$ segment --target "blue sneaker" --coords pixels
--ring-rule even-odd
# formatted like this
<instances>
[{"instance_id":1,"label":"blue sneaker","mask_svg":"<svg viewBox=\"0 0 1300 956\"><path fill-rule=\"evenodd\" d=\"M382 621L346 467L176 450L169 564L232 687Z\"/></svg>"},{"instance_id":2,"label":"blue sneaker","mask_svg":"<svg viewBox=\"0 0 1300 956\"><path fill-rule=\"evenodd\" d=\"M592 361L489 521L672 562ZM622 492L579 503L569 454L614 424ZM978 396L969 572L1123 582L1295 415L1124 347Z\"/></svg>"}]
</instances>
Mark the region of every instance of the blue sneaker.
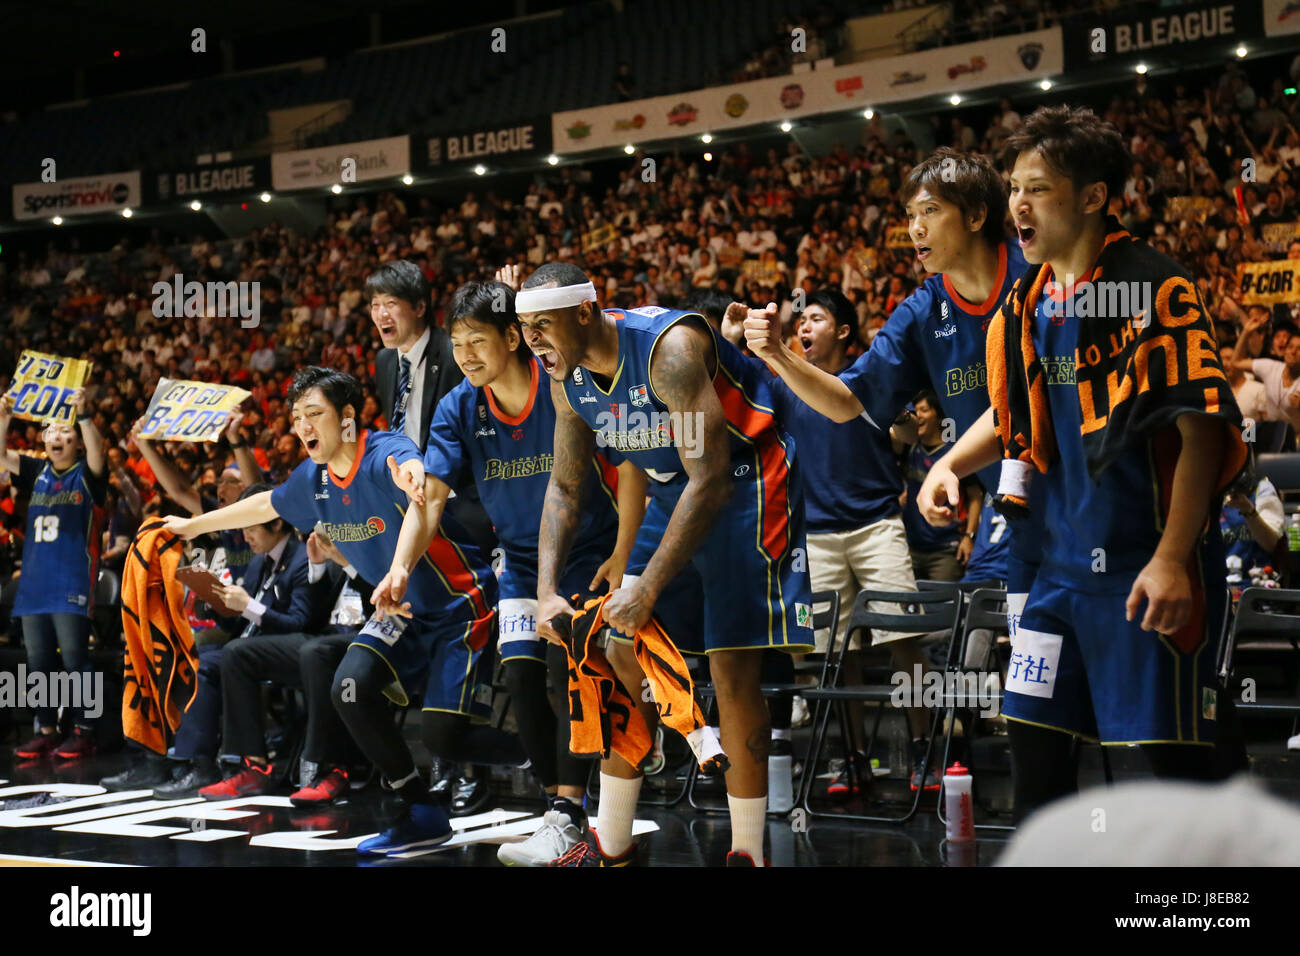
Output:
<instances>
[{"instance_id":1,"label":"blue sneaker","mask_svg":"<svg viewBox=\"0 0 1300 956\"><path fill-rule=\"evenodd\" d=\"M385 831L360 843L357 847L358 853L385 856L434 846L447 842L454 834L448 817L443 808L435 804L420 803L410 805L395 824Z\"/></svg>"}]
</instances>

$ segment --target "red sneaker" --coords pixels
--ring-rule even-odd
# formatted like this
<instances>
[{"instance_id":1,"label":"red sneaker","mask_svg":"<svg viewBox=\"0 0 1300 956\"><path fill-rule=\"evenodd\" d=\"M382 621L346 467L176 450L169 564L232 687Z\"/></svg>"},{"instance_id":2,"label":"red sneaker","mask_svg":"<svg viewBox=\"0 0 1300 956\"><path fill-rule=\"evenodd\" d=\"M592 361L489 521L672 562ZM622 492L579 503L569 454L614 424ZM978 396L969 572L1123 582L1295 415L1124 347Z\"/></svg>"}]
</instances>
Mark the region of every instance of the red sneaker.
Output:
<instances>
[{"instance_id":1,"label":"red sneaker","mask_svg":"<svg viewBox=\"0 0 1300 956\"><path fill-rule=\"evenodd\" d=\"M237 797L263 795L271 792L273 785L273 765L258 766L245 759L243 768L236 774L217 783L202 788L198 791L199 795L208 800L217 800L232 799Z\"/></svg>"},{"instance_id":2,"label":"red sneaker","mask_svg":"<svg viewBox=\"0 0 1300 956\"><path fill-rule=\"evenodd\" d=\"M742 851L730 851L726 858L725 867L742 867L757 868L751 855ZM764 857L764 867L770 866L768 860Z\"/></svg>"},{"instance_id":3,"label":"red sneaker","mask_svg":"<svg viewBox=\"0 0 1300 956\"><path fill-rule=\"evenodd\" d=\"M57 733L51 734L38 734L29 741L21 745L14 750L14 755L19 758L26 759L41 759L50 755L59 747L61 740Z\"/></svg>"},{"instance_id":4,"label":"red sneaker","mask_svg":"<svg viewBox=\"0 0 1300 956\"><path fill-rule=\"evenodd\" d=\"M335 768L323 775L319 775L314 783L298 790L290 796L290 802L295 808L310 809L331 805L346 794L349 786L347 772L339 768Z\"/></svg>"},{"instance_id":5,"label":"red sneaker","mask_svg":"<svg viewBox=\"0 0 1300 956\"><path fill-rule=\"evenodd\" d=\"M82 727L76 727L73 732L53 753L54 757L66 760L73 760L85 758L94 755L96 751L93 731Z\"/></svg>"}]
</instances>

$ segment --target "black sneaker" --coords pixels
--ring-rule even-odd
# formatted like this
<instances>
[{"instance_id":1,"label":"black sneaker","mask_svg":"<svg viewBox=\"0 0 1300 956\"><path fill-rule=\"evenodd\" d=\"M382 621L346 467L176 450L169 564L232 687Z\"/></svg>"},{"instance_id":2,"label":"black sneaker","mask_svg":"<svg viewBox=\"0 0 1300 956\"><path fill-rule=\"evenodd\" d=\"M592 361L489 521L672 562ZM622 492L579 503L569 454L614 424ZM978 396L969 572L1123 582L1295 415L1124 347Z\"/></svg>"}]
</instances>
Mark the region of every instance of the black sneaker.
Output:
<instances>
[{"instance_id":1,"label":"black sneaker","mask_svg":"<svg viewBox=\"0 0 1300 956\"><path fill-rule=\"evenodd\" d=\"M119 792L138 789L151 790L158 786L169 782L180 765L163 757L151 754L137 760L131 767L121 773L101 779L99 785L112 792Z\"/></svg>"},{"instance_id":2,"label":"black sneaker","mask_svg":"<svg viewBox=\"0 0 1300 956\"><path fill-rule=\"evenodd\" d=\"M937 764L940 758L938 754L932 754L931 759L925 773L924 783L922 783L921 768L925 761L926 751L926 740L913 740L912 745L912 765L913 771L910 782L910 790L915 791L922 789L926 791L937 791L941 789L941 781Z\"/></svg>"},{"instance_id":3,"label":"black sneaker","mask_svg":"<svg viewBox=\"0 0 1300 956\"><path fill-rule=\"evenodd\" d=\"M154 788L154 797L160 799L170 799L187 798L197 796L199 789L220 781L222 778L214 760L209 757L200 757L181 765L171 781Z\"/></svg>"},{"instance_id":4,"label":"black sneaker","mask_svg":"<svg viewBox=\"0 0 1300 956\"><path fill-rule=\"evenodd\" d=\"M489 782L485 775L472 779L462 776L457 780L451 803L451 816L458 817L471 815L483 811L491 796Z\"/></svg>"}]
</instances>

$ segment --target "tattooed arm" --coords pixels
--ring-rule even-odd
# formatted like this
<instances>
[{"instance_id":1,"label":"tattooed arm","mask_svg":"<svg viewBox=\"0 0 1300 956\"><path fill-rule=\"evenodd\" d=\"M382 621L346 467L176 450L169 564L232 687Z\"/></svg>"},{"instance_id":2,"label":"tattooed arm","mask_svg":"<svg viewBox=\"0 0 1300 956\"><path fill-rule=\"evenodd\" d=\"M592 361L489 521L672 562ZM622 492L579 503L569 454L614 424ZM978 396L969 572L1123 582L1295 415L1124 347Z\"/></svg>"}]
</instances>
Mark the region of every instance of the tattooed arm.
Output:
<instances>
[{"instance_id":1,"label":"tattooed arm","mask_svg":"<svg viewBox=\"0 0 1300 956\"><path fill-rule=\"evenodd\" d=\"M717 361L711 336L703 328L680 322L664 333L656 347L651 370L651 383L657 396L668 406L670 413L697 417L697 434L703 435L702 454L681 454L682 466L689 480L676 504L659 545L642 575L633 585L616 592L605 609L605 618L619 631L628 636L644 626L662 589L686 566L711 529L718 514L732 493L729 473L730 453L725 414L713 386L710 368Z\"/></svg>"},{"instance_id":2,"label":"tattooed arm","mask_svg":"<svg viewBox=\"0 0 1300 956\"><path fill-rule=\"evenodd\" d=\"M580 523L582 500L595 448L595 433L570 407L563 384L551 382L551 391L556 414L553 467L545 495L539 533L538 562L538 635L558 644L559 638L548 623L556 614L575 612L565 596L558 594L559 580Z\"/></svg>"}]
</instances>

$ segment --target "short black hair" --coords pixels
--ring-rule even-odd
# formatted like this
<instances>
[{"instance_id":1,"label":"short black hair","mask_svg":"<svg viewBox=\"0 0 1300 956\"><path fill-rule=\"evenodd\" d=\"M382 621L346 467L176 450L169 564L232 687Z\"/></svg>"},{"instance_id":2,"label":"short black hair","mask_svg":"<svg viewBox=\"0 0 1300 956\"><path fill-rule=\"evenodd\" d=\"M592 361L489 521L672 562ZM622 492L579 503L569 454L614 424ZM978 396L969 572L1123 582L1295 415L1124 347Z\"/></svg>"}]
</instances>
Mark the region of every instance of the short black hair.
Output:
<instances>
[{"instance_id":1,"label":"short black hair","mask_svg":"<svg viewBox=\"0 0 1300 956\"><path fill-rule=\"evenodd\" d=\"M318 366L307 366L296 373L286 397L290 408L306 393L315 387L320 389L342 419L345 406L351 405L358 415L363 407L363 392L359 382L352 375L335 369Z\"/></svg>"},{"instance_id":2,"label":"short black hair","mask_svg":"<svg viewBox=\"0 0 1300 956\"><path fill-rule=\"evenodd\" d=\"M694 289L686 298L684 304L684 310L696 312L706 317L711 323L720 326L727 309L733 300L731 296L715 288Z\"/></svg>"},{"instance_id":3,"label":"short black hair","mask_svg":"<svg viewBox=\"0 0 1300 956\"><path fill-rule=\"evenodd\" d=\"M926 402L939 416L943 416L943 409L935 392L930 389L924 389L917 394L913 400L913 405L922 401Z\"/></svg>"},{"instance_id":4,"label":"short black hair","mask_svg":"<svg viewBox=\"0 0 1300 956\"><path fill-rule=\"evenodd\" d=\"M522 289L532 289L554 283L559 287L582 284L591 280L582 268L572 263L560 262L547 262L538 267L522 284Z\"/></svg>"},{"instance_id":5,"label":"short black hair","mask_svg":"<svg viewBox=\"0 0 1300 956\"><path fill-rule=\"evenodd\" d=\"M1020 153L1037 150L1052 169L1070 179L1077 191L1087 184L1101 181L1107 186L1108 200L1121 196L1133 161L1122 136L1113 124L1098 117L1090 108L1059 105L1039 107L1004 143L1013 164Z\"/></svg>"},{"instance_id":6,"label":"short black hair","mask_svg":"<svg viewBox=\"0 0 1300 956\"><path fill-rule=\"evenodd\" d=\"M964 220L984 210L985 219L980 232L987 242L998 244L1006 238L1007 232L1005 225L1008 203L1007 187L987 157L976 153L963 153L949 147L941 147L912 169L900 187L899 199L906 206L922 188L959 208Z\"/></svg>"},{"instance_id":7,"label":"short black hair","mask_svg":"<svg viewBox=\"0 0 1300 956\"><path fill-rule=\"evenodd\" d=\"M853 304L841 291L831 288L824 288L815 291L807 297L804 308L815 305L824 309L833 319L837 327L846 326L851 330L845 346L859 344L857 309Z\"/></svg>"},{"instance_id":8,"label":"short black hair","mask_svg":"<svg viewBox=\"0 0 1300 956\"><path fill-rule=\"evenodd\" d=\"M470 281L462 285L455 291L447 310L447 325L449 333L461 320L471 320L492 326L504 336L509 328L513 327L520 332L520 343L516 350L519 357L526 361L529 350L523 342L523 338L515 310L515 291L500 281L480 282Z\"/></svg>"},{"instance_id":9,"label":"short black hair","mask_svg":"<svg viewBox=\"0 0 1300 956\"><path fill-rule=\"evenodd\" d=\"M382 265L367 277L364 290L366 299L370 300L381 294L391 295L408 303L417 311L421 302L426 306L425 315L427 319L430 297L430 285L425 275L418 265L408 260L395 260Z\"/></svg>"},{"instance_id":10,"label":"short black hair","mask_svg":"<svg viewBox=\"0 0 1300 956\"><path fill-rule=\"evenodd\" d=\"M270 492L274 490L274 486L265 482L258 482L249 486L242 491L237 500L240 501L265 492ZM288 522L278 516L262 525L272 533L280 533L288 530ZM272 526L279 523L281 527L279 532Z\"/></svg>"}]
</instances>

